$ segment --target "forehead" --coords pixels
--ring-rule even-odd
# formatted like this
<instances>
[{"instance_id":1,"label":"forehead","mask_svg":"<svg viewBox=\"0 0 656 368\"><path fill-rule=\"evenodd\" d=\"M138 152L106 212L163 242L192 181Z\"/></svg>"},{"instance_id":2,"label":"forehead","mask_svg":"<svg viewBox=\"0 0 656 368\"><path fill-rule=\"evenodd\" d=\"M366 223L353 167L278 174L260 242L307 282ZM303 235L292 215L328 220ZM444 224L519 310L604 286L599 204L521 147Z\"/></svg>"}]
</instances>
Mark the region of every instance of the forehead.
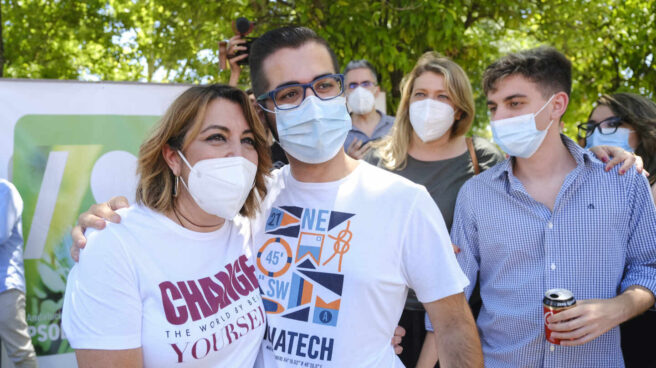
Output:
<instances>
[{"instance_id":1,"label":"forehead","mask_svg":"<svg viewBox=\"0 0 656 368\"><path fill-rule=\"evenodd\" d=\"M608 118L615 116L613 112L608 106L604 105L598 105L593 111L590 117L590 120L593 120L597 122L600 122Z\"/></svg>"},{"instance_id":2,"label":"forehead","mask_svg":"<svg viewBox=\"0 0 656 368\"><path fill-rule=\"evenodd\" d=\"M413 85L413 89L425 89L444 90L444 78L441 74L430 71L426 71L416 78Z\"/></svg>"},{"instance_id":3,"label":"forehead","mask_svg":"<svg viewBox=\"0 0 656 368\"><path fill-rule=\"evenodd\" d=\"M375 77L370 69L366 68L359 68L350 70L345 76L346 83L350 82L373 81L375 80Z\"/></svg>"},{"instance_id":4,"label":"forehead","mask_svg":"<svg viewBox=\"0 0 656 368\"><path fill-rule=\"evenodd\" d=\"M497 81L495 85L495 89L488 92L487 99L492 102L499 103L508 97L516 95L520 95L525 96L530 99L535 98L542 97L541 92L538 85L522 75L518 74L514 74L502 78Z\"/></svg>"},{"instance_id":5,"label":"forehead","mask_svg":"<svg viewBox=\"0 0 656 368\"><path fill-rule=\"evenodd\" d=\"M321 75L336 73L329 51L325 46L313 41L309 41L297 48L283 48L273 53L266 58L263 63L263 70L266 76L268 83L268 89L273 89L283 84L290 83L307 83Z\"/></svg>"},{"instance_id":6,"label":"forehead","mask_svg":"<svg viewBox=\"0 0 656 368\"><path fill-rule=\"evenodd\" d=\"M201 125L201 130L212 125L219 125L227 128L232 131L236 131L241 132L250 128L240 105L233 101L222 98L216 98L208 103Z\"/></svg>"}]
</instances>

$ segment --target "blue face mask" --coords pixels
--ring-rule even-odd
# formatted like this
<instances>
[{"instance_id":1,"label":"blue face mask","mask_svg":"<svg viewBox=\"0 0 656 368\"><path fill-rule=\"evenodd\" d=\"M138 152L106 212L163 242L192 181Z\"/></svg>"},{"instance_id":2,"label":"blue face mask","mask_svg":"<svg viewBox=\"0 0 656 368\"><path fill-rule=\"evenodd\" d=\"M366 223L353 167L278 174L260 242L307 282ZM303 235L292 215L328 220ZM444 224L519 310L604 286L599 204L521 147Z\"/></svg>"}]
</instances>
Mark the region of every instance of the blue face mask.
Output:
<instances>
[{"instance_id":1,"label":"blue face mask","mask_svg":"<svg viewBox=\"0 0 656 368\"><path fill-rule=\"evenodd\" d=\"M297 108L288 110L280 110L276 108L276 115L277 129L281 146L291 156L304 163L317 164L325 162L336 156L340 149L342 149L348 133L352 127L351 118L346 108L346 101L344 97L339 97L329 100L321 100L313 95L307 97Z\"/></svg>"},{"instance_id":2,"label":"blue face mask","mask_svg":"<svg viewBox=\"0 0 656 368\"><path fill-rule=\"evenodd\" d=\"M614 133L610 134L602 134L598 131L594 132L591 136L587 137L586 142L586 148L589 148L602 145L619 147L629 152L634 152L634 150L629 144L629 134L634 131L626 128L619 127ZM600 128L603 129L614 129L612 128Z\"/></svg>"},{"instance_id":3,"label":"blue face mask","mask_svg":"<svg viewBox=\"0 0 656 368\"><path fill-rule=\"evenodd\" d=\"M535 118L551 101L555 95L553 95L537 113L531 113L504 119L496 120L490 122L494 140L502 149L506 153L513 157L529 158L537 151L546 136L548 130L552 124L553 119L545 129L541 131L536 128Z\"/></svg>"}]
</instances>

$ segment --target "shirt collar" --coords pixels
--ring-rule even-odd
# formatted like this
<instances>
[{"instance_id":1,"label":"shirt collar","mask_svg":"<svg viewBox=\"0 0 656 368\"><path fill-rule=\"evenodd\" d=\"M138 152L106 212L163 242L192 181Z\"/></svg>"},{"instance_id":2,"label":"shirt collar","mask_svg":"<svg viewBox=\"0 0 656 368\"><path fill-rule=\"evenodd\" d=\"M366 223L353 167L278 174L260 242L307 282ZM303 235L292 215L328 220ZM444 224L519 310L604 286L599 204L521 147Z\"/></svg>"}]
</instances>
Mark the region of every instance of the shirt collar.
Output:
<instances>
[{"instance_id":1,"label":"shirt collar","mask_svg":"<svg viewBox=\"0 0 656 368\"><path fill-rule=\"evenodd\" d=\"M577 163L577 166L584 166L587 164L589 164L593 157L591 152L581 147L577 144L571 139L563 134L560 134L562 140L564 144ZM514 158L510 156L510 158L501 163L501 169L499 172L499 177L504 176L507 178L514 176L512 168Z\"/></svg>"}]
</instances>

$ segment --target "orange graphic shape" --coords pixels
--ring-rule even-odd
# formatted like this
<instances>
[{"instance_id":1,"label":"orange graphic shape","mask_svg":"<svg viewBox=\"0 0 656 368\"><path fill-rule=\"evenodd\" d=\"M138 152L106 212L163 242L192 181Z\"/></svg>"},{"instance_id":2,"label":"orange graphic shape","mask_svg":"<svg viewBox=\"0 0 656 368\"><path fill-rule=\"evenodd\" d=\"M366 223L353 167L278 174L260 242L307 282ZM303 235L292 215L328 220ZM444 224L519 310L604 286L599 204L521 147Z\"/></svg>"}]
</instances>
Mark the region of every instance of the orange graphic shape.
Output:
<instances>
[{"instance_id":1,"label":"orange graphic shape","mask_svg":"<svg viewBox=\"0 0 656 368\"><path fill-rule=\"evenodd\" d=\"M316 307L321 308L334 310L338 310L340 309L340 305L341 299L338 299L330 303L327 303L318 296L317 295Z\"/></svg>"},{"instance_id":2,"label":"orange graphic shape","mask_svg":"<svg viewBox=\"0 0 656 368\"><path fill-rule=\"evenodd\" d=\"M343 255L349 251L350 247L350 242L352 238L352 233L349 228L350 226L350 219L347 223L346 228L340 231L337 237L330 235L327 236L336 241L333 246L334 251L333 255L326 260L327 261L322 264L325 265L331 261L335 256L339 254L338 272L341 272L341 267L342 263Z\"/></svg>"},{"instance_id":3,"label":"orange graphic shape","mask_svg":"<svg viewBox=\"0 0 656 368\"><path fill-rule=\"evenodd\" d=\"M303 286L303 290L301 298L301 302L300 305L304 305L310 303L311 301L313 289L313 284L307 281L308 280L303 280L304 285Z\"/></svg>"},{"instance_id":4,"label":"orange graphic shape","mask_svg":"<svg viewBox=\"0 0 656 368\"><path fill-rule=\"evenodd\" d=\"M281 222L280 227L283 227L291 224L298 223L299 223L300 220L286 213L283 213L283 217Z\"/></svg>"}]
</instances>

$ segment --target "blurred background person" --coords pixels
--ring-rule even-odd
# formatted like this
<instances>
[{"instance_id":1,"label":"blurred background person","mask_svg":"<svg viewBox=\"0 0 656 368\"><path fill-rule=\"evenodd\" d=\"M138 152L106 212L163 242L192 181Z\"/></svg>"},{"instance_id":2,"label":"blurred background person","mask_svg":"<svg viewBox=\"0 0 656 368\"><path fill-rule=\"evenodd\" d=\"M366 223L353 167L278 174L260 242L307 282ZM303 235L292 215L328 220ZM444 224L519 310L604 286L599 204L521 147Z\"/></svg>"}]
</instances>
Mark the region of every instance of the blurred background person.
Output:
<instances>
[{"instance_id":1,"label":"blurred background person","mask_svg":"<svg viewBox=\"0 0 656 368\"><path fill-rule=\"evenodd\" d=\"M344 146L347 154L356 159L362 159L371 147L370 143L388 135L394 123L394 117L376 109L375 102L380 93L376 69L368 61L363 59L349 62L343 72L345 80L345 92L352 121L352 128L348 134Z\"/></svg>"},{"instance_id":2,"label":"blurred background person","mask_svg":"<svg viewBox=\"0 0 656 368\"><path fill-rule=\"evenodd\" d=\"M656 194L656 103L642 96L631 93L618 93L610 95L603 94L596 102L596 107L592 110L588 122L579 125L578 130L579 144L589 147L601 145L612 145L621 147L642 157L645 169L651 173L649 180L655 198ZM650 310L635 318L620 325L622 349L625 361L626 367L656 367L656 355L653 351L654 338L649 338L656 330L656 311Z\"/></svg>"},{"instance_id":3,"label":"blurred background person","mask_svg":"<svg viewBox=\"0 0 656 368\"><path fill-rule=\"evenodd\" d=\"M483 138L466 136L473 122L475 114L474 100L469 79L463 69L453 61L434 52L428 52L421 56L412 70L401 82L401 98L392 133L374 146L378 151L367 156L367 160L377 163L384 168L425 186L438 206L449 230L452 224L456 198L461 186L474 175L504 160L504 155L491 143ZM411 290L399 324L406 329L403 345L403 351L400 356L406 366L415 366L425 339L424 313L421 304ZM469 300L475 319L480 306L480 298L476 289Z\"/></svg>"},{"instance_id":4,"label":"blurred background person","mask_svg":"<svg viewBox=\"0 0 656 368\"><path fill-rule=\"evenodd\" d=\"M230 66L230 78L228 84L229 85L237 88L242 68L239 62L248 58L247 47L243 45L247 42L241 35L236 35L229 39L224 48L227 60ZM267 132L267 141L270 148L270 154L272 162L272 169L277 169L289 163L288 160L280 144L275 140L273 135L268 126L264 122L263 112L258 104L251 88L247 88L246 93L251 103L256 112L260 122L265 128Z\"/></svg>"},{"instance_id":5,"label":"blurred background person","mask_svg":"<svg viewBox=\"0 0 656 368\"><path fill-rule=\"evenodd\" d=\"M6 180L0 178L0 340L3 344L9 357L17 368L38 367L36 356L28 331L25 309L25 281L23 263L23 251L22 218L23 202L18 191L13 184Z\"/></svg>"},{"instance_id":6,"label":"blurred background person","mask_svg":"<svg viewBox=\"0 0 656 368\"><path fill-rule=\"evenodd\" d=\"M579 144L583 145L588 148L603 145L620 147L641 157L644 162L644 168L651 174L649 181L653 192L656 193L656 170L656 103L642 96L631 93L618 93L610 95L603 95L596 101L596 107L592 110L588 122L578 125L578 132Z\"/></svg>"}]
</instances>

